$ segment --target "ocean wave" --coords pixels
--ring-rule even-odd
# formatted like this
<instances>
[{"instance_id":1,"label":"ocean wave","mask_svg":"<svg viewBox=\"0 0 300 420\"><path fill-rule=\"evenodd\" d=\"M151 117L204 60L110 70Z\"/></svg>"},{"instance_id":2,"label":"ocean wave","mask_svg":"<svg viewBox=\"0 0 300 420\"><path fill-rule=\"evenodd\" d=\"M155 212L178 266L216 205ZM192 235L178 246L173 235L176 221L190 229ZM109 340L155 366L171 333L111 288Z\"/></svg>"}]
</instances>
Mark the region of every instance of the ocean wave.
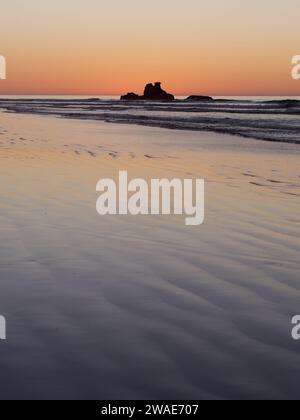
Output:
<instances>
[{"instance_id":1,"label":"ocean wave","mask_svg":"<svg viewBox=\"0 0 300 420\"><path fill-rule=\"evenodd\" d=\"M134 124L184 130L211 131L235 135L262 140L300 144L300 101L296 99L268 100L261 101L255 100L245 100L219 99L207 102L188 102L181 100L177 100L171 103L142 101L124 102L116 100L92 98L88 99L60 99L54 98L41 99L31 98L29 99L0 99L0 108L6 112L25 113L44 115L50 115L58 117L79 119L100 120L108 122Z\"/></svg>"}]
</instances>

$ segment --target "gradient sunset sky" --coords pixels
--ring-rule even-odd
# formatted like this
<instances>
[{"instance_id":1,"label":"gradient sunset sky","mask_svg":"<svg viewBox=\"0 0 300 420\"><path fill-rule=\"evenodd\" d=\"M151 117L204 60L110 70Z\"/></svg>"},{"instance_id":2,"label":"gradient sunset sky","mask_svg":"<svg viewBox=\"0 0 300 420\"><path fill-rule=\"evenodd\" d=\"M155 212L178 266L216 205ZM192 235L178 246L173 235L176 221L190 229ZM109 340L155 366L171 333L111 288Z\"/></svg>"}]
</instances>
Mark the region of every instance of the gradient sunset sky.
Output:
<instances>
[{"instance_id":1,"label":"gradient sunset sky","mask_svg":"<svg viewBox=\"0 0 300 420\"><path fill-rule=\"evenodd\" d=\"M119 94L131 91L141 92L146 82L161 81L166 89L177 95L198 94L221 95L300 95L300 82L291 78L291 57L300 53L300 0L294 0L48 0L8 0L2 2L0 18L0 53L7 59L7 81L0 81L0 94L71 94L86 95Z\"/></svg>"}]
</instances>

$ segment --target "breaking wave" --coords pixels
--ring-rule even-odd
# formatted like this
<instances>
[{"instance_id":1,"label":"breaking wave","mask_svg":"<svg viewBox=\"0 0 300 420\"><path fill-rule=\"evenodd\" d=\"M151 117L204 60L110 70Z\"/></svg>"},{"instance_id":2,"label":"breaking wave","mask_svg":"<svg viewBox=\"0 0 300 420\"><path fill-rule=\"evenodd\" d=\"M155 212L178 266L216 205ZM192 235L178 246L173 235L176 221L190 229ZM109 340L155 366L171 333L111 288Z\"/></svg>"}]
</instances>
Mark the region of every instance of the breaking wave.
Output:
<instances>
[{"instance_id":1,"label":"breaking wave","mask_svg":"<svg viewBox=\"0 0 300 420\"><path fill-rule=\"evenodd\" d=\"M228 99L217 99L213 101L195 102L177 100L171 103L139 101L135 102L122 101L115 99L102 98L78 99L70 98L66 99L56 98L25 98L20 99L0 99L0 108L7 112L25 113L45 115L68 118L96 120L117 123L135 124L175 129L202 131L210 131L235 135L263 140L300 144L300 100L296 99L266 100L240 99L236 100Z\"/></svg>"}]
</instances>

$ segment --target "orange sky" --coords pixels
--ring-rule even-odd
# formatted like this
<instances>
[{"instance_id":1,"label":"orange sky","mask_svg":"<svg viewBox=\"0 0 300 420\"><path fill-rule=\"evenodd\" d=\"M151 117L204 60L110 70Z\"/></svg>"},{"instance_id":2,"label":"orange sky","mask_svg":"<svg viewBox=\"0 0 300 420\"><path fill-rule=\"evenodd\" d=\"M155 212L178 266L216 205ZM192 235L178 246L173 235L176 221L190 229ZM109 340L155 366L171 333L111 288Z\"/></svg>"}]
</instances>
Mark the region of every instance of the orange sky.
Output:
<instances>
[{"instance_id":1,"label":"orange sky","mask_svg":"<svg viewBox=\"0 0 300 420\"><path fill-rule=\"evenodd\" d=\"M300 95L300 82L291 79L291 57L300 53L300 0L152 0L51 0L11 0L1 5L0 26L0 53L7 59L7 81L0 81L0 94L76 94L81 95L119 94L131 91L141 92L146 82L161 81L164 87L175 94L244 95Z\"/></svg>"}]
</instances>

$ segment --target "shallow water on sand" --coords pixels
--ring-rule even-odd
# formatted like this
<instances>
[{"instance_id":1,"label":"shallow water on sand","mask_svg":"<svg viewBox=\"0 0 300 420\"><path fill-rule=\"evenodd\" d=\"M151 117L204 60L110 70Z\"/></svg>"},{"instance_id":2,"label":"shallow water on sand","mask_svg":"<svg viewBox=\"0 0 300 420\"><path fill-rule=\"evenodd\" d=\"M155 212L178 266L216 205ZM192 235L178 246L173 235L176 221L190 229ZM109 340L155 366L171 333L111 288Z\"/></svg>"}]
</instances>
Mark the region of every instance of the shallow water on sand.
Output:
<instances>
[{"instance_id":1,"label":"shallow water on sand","mask_svg":"<svg viewBox=\"0 0 300 420\"><path fill-rule=\"evenodd\" d=\"M169 131L161 129L15 115L0 115L0 174L1 178L0 247L0 314L6 315L8 340L0 343L0 398L147 398L151 399L250 398L299 398L300 362L300 343L291 339L291 317L300 312L299 255L300 155L299 146L267 143L216 134ZM132 177L204 177L206 181L206 217L204 226L187 228L182 217L99 217L95 211L97 179L115 175L119 169L127 169Z\"/></svg>"}]
</instances>

